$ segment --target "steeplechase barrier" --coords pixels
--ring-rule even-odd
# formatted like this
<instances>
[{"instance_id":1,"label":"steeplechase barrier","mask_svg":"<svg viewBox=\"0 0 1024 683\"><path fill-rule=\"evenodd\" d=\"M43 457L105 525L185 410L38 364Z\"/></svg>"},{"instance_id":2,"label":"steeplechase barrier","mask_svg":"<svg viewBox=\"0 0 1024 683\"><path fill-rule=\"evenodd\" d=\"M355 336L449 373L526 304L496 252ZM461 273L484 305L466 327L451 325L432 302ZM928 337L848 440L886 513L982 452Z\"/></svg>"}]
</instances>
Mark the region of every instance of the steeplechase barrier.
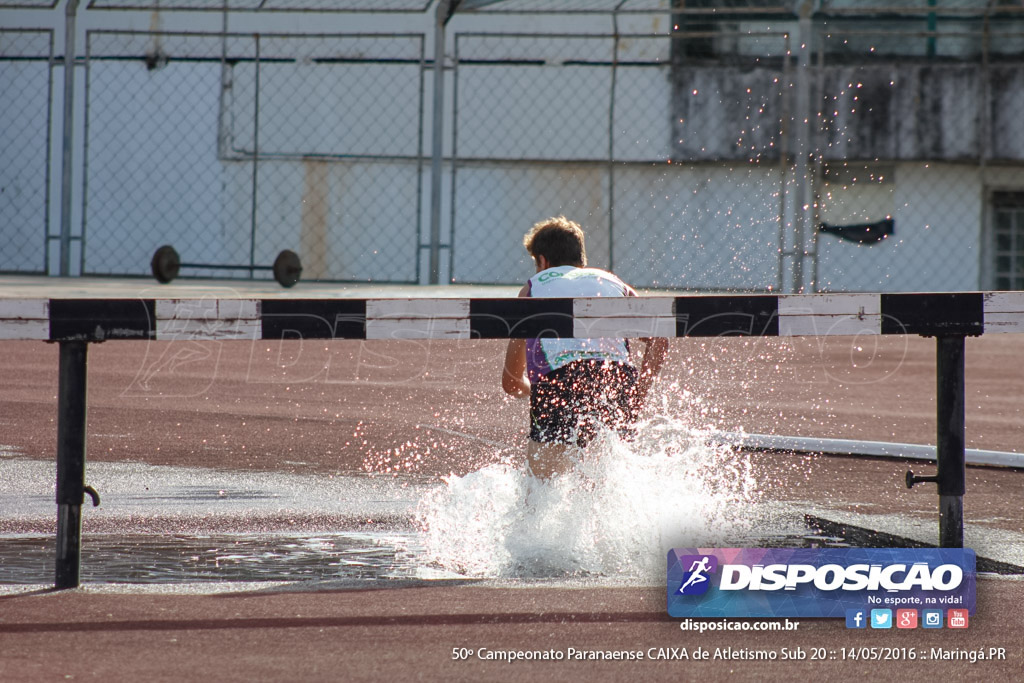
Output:
<instances>
[{"instance_id":1,"label":"steeplechase barrier","mask_svg":"<svg viewBox=\"0 0 1024 683\"><path fill-rule=\"evenodd\" d=\"M937 410L936 474L928 477L907 473L907 487L926 482L936 482L939 496L939 546L962 547L965 482L965 337L996 333L1024 333L1024 292L928 293L775 295L702 295L625 298L440 298L434 299L264 298L131 299L97 298L0 299L0 340L42 340L59 344L57 483L58 528L55 588L60 589L79 586L82 507L87 492L98 505L99 495L85 483L87 376L87 350L90 343L118 340L149 340L440 339L455 340L554 337L658 337L916 335L936 338Z\"/></svg>"}]
</instances>

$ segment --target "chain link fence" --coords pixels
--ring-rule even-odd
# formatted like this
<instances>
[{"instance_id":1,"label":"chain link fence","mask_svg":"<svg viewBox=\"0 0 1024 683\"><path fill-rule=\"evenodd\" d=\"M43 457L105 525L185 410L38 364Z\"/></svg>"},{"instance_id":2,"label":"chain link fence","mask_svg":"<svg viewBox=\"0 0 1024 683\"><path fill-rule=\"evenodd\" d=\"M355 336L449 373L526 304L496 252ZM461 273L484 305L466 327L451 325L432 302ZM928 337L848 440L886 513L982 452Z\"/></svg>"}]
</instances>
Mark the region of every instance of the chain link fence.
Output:
<instances>
[{"instance_id":1,"label":"chain link fence","mask_svg":"<svg viewBox=\"0 0 1024 683\"><path fill-rule=\"evenodd\" d=\"M151 254L163 243L173 243L185 262L238 267L238 275L272 262L279 251L287 248L303 254L306 279L417 282L423 131L423 35L219 35L101 32L88 34L88 72L85 240L82 271L91 274L146 274ZM197 267L189 275L214 275L214 271Z\"/></svg>"},{"instance_id":2,"label":"chain link fence","mask_svg":"<svg viewBox=\"0 0 1024 683\"><path fill-rule=\"evenodd\" d=\"M636 286L707 291L886 291L1020 288L1024 283L1024 13L1011 3L924 6L907 0L878 20L879 8L826 2L809 18L771 2L682 4L673 0L505 0L453 18L444 45L445 83L434 83L435 3L428 0L276 0L180 0L161 6L162 16L205 9L197 29L170 30L156 14L146 32L131 18L151 6L141 0L93 0L77 47L71 185L61 186L62 88L61 26L0 30L0 272L55 273L64 199L68 198L74 274L146 276L156 247L172 243L193 276L270 277L263 269L285 248L301 254L305 280L425 283L430 274L426 257L440 252L442 282L521 283L532 271L520 237L535 220L562 213L585 225L590 263L613 270ZM554 10L564 14L539 33L529 14ZM322 33L308 27L351 24L385 29ZM440 159L430 157L435 129L441 134ZM53 2L19 1L31 13ZM287 15L290 32L274 30Z\"/></svg>"},{"instance_id":3,"label":"chain link fence","mask_svg":"<svg viewBox=\"0 0 1024 683\"><path fill-rule=\"evenodd\" d=\"M588 260L594 266L611 268L638 286L713 289L767 289L777 285L785 170L781 164L783 87L788 34L752 33L725 35L739 50L732 64L713 68L684 65L673 53L675 43L701 34L603 36L460 34L455 39L455 111L452 231L454 247L451 276L454 282L514 282L528 277L530 264L521 244L523 231L536 219L563 213L583 223L588 233ZM733 268L720 269L723 254Z\"/></svg>"},{"instance_id":4,"label":"chain link fence","mask_svg":"<svg viewBox=\"0 0 1024 683\"><path fill-rule=\"evenodd\" d=\"M565 35L488 35L462 34L455 36L453 157L451 213L452 249L450 277L455 282L514 282L525 279L528 257L521 244L524 231L537 219L563 213L577 218L588 226L588 259L599 268L611 266L610 252L608 139L611 84L608 64L613 47L611 38ZM560 61L571 54L573 63Z\"/></svg>"},{"instance_id":5,"label":"chain link fence","mask_svg":"<svg viewBox=\"0 0 1024 683\"><path fill-rule=\"evenodd\" d=\"M456 138L452 225L455 250L451 275L454 282L513 282L527 278L531 265L517 242L532 219L564 212L588 227L590 260L640 286L713 290L794 290L793 260L802 261L805 288L818 291L887 291L1009 288L1021 281L1023 235L1017 227L1024 177L1024 124L1007 116L1020 107L1021 36L1006 32L816 31L817 57L799 74L791 34L720 31L652 36L462 35L456 36ZM804 184L812 198L809 225L797 226ZM796 112L801 77L811 94L806 115ZM807 147L799 147L797 127L808 121ZM804 148L812 162L803 170L795 163ZM510 255L499 263L493 253Z\"/></svg>"},{"instance_id":6,"label":"chain link fence","mask_svg":"<svg viewBox=\"0 0 1024 683\"><path fill-rule=\"evenodd\" d=\"M790 68L784 57L789 51L791 38L786 32L719 32L715 39L728 44L728 57L713 64L687 53L688 47L706 42L710 34L676 31L672 35L620 40L620 54L639 50L639 60L618 58L613 169L615 173L614 220L619 229L614 252L617 270L637 286L711 290L775 290L782 286L780 254L785 247L783 230L789 177L783 150L788 140L786 86Z\"/></svg>"},{"instance_id":7,"label":"chain link fence","mask_svg":"<svg viewBox=\"0 0 1024 683\"><path fill-rule=\"evenodd\" d=\"M1012 223L998 236L997 225L1007 225L999 202L1013 204L1024 185L1024 121L1008 112L1024 94L1021 84L1022 33L972 31L918 32L857 29L821 33L818 40L819 123L816 144L820 160L815 177L818 219L826 224L871 224L890 218L894 232L883 241L873 242L874 235L854 235L848 239L819 235L815 250L818 288L825 289L890 290L1010 289L1013 271L999 248L1018 238Z\"/></svg>"},{"instance_id":8,"label":"chain link fence","mask_svg":"<svg viewBox=\"0 0 1024 683\"><path fill-rule=\"evenodd\" d=\"M0 30L0 156L0 272L30 273L39 274L46 272L50 199L51 115L53 108L53 32L40 30Z\"/></svg>"}]
</instances>

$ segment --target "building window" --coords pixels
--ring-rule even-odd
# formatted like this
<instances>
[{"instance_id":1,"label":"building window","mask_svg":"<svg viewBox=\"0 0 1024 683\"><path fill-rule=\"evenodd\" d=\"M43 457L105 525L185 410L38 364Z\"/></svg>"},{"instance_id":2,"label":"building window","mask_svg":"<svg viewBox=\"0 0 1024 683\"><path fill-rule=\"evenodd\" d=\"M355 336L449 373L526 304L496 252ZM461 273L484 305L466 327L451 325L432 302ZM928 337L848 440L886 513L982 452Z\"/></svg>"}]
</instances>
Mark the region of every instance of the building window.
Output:
<instances>
[{"instance_id":1,"label":"building window","mask_svg":"<svg viewBox=\"0 0 1024 683\"><path fill-rule=\"evenodd\" d=\"M1024 192L998 192L993 195L994 257L994 290L1024 290Z\"/></svg>"}]
</instances>

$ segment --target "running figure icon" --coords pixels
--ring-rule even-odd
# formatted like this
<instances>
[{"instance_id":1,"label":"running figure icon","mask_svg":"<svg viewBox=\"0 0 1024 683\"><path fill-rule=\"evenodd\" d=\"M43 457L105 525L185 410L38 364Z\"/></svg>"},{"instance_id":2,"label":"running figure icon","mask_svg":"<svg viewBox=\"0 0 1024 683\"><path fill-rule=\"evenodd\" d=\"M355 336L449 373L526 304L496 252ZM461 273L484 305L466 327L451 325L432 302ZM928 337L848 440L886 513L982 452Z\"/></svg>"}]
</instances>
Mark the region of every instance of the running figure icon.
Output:
<instances>
[{"instance_id":1,"label":"running figure icon","mask_svg":"<svg viewBox=\"0 0 1024 683\"><path fill-rule=\"evenodd\" d=\"M691 565L689 569L690 574L686 581L679 587L679 593L685 593L687 588L693 585L708 581L706 574L712 569L709 565L709 557L705 556L698 561L694 561Z\"/></svg>"}]
</instances>

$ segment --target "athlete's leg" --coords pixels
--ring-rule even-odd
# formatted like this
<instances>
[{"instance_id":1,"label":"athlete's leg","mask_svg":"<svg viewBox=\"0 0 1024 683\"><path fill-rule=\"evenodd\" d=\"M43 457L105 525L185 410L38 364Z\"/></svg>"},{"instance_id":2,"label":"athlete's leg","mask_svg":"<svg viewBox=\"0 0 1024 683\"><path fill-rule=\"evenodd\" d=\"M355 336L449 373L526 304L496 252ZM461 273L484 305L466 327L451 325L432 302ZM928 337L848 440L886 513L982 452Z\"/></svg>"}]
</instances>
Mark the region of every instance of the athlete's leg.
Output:
<instances>
[{"instance_id":1,"label":"athlete's leg","mask_svg":"<svg viewBox=\"0 0 1024 683\"><path fill-rule=\"evenodd\" d=\"M543 377L532 385L530 411L531 425L527 453L527 468L536 478L545 479L570 471L573 463L569 452L570 444L575 442L577 416L572 385L573 369L571 365L556 370Z\"/></svg>"},{"instance_id":2,"label":"athlete's leg","mask_svg":"<svg viewBox=\"0 0 1024 683\"><path fill-rule=\"evenodd\" d=\"M572 447L567 444L550 442L543 443L530 439L528 443L527 458L527 467L534 476L541 479L547 479L555 475L566 473L573 467L573 461L569 449Z\"/></svg>"}]
</instances>

